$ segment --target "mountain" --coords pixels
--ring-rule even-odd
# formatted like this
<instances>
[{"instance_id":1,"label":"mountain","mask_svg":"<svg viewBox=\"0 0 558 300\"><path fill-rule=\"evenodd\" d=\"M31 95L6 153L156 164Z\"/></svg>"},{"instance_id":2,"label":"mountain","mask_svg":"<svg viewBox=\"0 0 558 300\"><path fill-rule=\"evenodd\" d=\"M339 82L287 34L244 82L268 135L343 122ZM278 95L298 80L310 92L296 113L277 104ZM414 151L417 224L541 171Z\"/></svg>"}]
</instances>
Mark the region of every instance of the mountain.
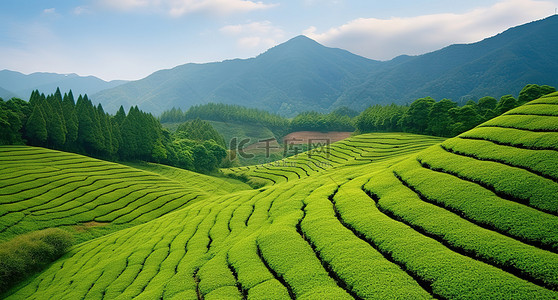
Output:
<instances>
[{"instance_id":1,"label":"mountain","mask_svg":"<svg viewBox=\"0 0 558 300\"><path fill-rule=\"evenodd\" d=\"M12 97L16 97L16 94L12 92L1 87L0 88L0 98L5 99L3 100L8 100L12 98Z\"/></svg>"},{"instance_id":2,"label":"mountain","mask_svg":"<svg viewBox=\"0 0 558 300\"><path fill-rule=\"evenodd\" d=\"M121 104L126 108L137 104L141 109L158 114L173 107L187 108L192 105L210 102L217 102L261 108L288 116L307 110L329 111L341 105L360 110L377 103L408 103L420 97L431 96L437 99L448 98L459 101L489 96L499 97L505 94L516 93L526 84L533 83L558 86L558 37L555 33L558 28L558 15L515 27L493 37L471 44L452 45L437 51L417 56L402 56L383 62L371 60L340 49L328 48L304 36L298 36L252 59L240 59L204 64L185 64L169 70L161 70L143 79L127 83L95 94L92 99L103 104L107 111L115 112Z\"/></svg>"},{"instance_id":3,"label":"mountain","mask_svg":"<svg viewBox=\"0 0 558 300\"><path fill-rule=\"evenodd\" d=\"M519 91L525 84L534 83L558 86L558 78L556 74L558 67L558 16L551 17L515 27L497 35L472 44L451 45L440 50L408 59L401 63L370 74L365 83L348 89L333 106L347 105L355 109L363 109L372 103L390 103L395 100L402 102L409 102L421 97L430 96L436 99L449 98L455 101L478 98L488 95L497 97Z\"/></svg>"},{"instance_id":4,"label":"mountain","mask_svg":"<svg viewBox=\"0 0 558 300\"><path fill-rule=\"evenodd\" d=\"M262 108L288 115L299 111L312 109L327 110L347 88L362 83L370 69L378 67L383 64L350 53L346 50L327 48L304 36L298 36L285 43L272 48L255 58L230 60L216 63L198 64L185 64L172 69L159 71L141 80L130 82L121 86L95 94L92 99L101 103L109 111L115 111L121 105L127 107L138 104L142 109L156 113L174 107L186 108L192 105L213 102L217 102Z\"/></svg>"},{"instance_id":5,"label":"mountain","mask_svg":"<svg viewBox=\"0 0 558 300\"><path fill-rule=\"evenodd\" d=\"M76 96L79 94L86 94L91 95L105 89L112 88L122 84L127 81L117 80L108 82L93 76L80 76L76 74L39 73L34 73L27 75L18 72L7 70L0 70L0 87L11 92L12 96L16 96L23 99L28 99L32 91L36 89L44 93L53 93L58 86L63 93L71 89Z\"/></svg>"}]
</instances>

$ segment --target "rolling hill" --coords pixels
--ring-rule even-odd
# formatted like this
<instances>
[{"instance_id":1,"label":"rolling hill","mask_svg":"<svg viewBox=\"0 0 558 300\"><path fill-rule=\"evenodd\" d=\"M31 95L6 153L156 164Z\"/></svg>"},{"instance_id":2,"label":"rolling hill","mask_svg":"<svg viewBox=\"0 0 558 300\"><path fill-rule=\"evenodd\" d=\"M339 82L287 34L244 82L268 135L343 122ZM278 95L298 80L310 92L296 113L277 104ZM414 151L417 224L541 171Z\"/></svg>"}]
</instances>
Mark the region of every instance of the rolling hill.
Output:
<instances>
[{"instance_id":1,"label":"rolling hill","mask_svg":"<svg viewBox=\"0 0 558 300\"><path fill-rule=\"evenodd\" d=\"M290 117L306 110L330 111L337 107L346 106L360 111L373 104L409 103L418 98L431 96L437 99L448 98L458 101L487 96L499 97L506 94L517 93L524 85L532 83L558 86L558 80L555 75L558 68L558 39L554 33L558 27L558 16L552 16L545 19L515 27L495 36L476 43L449 46L440 50L417 56L403 56L383 62L366 59L343 50L325 47L304 36L298 36L252 59L240 59L204 64L185 64L169 70L161 70L143 79L127 83L95 94L92 99L103 104L107 111L114 112L122 105L126 108L136 104L143 110L158 114L173 107L185 109L193 105L214 102L233 104L264 109Z\"/></svg>"},{"instance_id":2,"label":"rolling hill","mask_svg":"<svg viewBox=\"0 0 558 300\"><path fill-rule=\"evenodd\" d=\"M70 153L36 147L22 146L1 146L0 151L0 241L8 239L18 234L51 227L70 226L79 227L90 225L102 226L104 232L149 221L185 205L192 201L199 201L211 195L225 194L240 189L249 189L245 184L236 184L184 170L165 166L150 167L150 171L139 171L146 165L138 165L134 168Z\"/></svg>"},{"instance_id":3,"label":"rolling hill","mask_svg":"<svg viewBox=\"0 0 558 300\"><path fill-rule=\"evenodd\" d=\"M432 137L394 133L370 133L332 144L330 150L290 158L276 165L234 169L227 171L268 181L268 185L260 189L209 195L197 201L189 201L173 211L145 223L76 245L70 252L39 274L8 292L6 299L62 298L113 299L341 299L401 298L414 299L552 299L558 298L558 177L556 165L558 161L558 93L554 93L510 111L454 138L443 141ZM4 162L14 158L13 151L38 151L24 146L18 149L8 148L0 153ZM18 185L16 176L1 192L7 194ZM182 176L166 174L188 191L188 181L176 181ZM32 160L40 164L42 160L40 153ZM206 189L201 182L194 184L196 189ZM156 181L148 180L156 188ZM26 207L34 207L31 200Z\"/></svg>"},{"instance_id":4,"label":"rolling hill","mask_svg":"<svg viewBox=\"0 0 558 300\"><path fill-rule=\"evenodd\" d=\"M91 95L105 89L112 88L122 84L127 81L117 80L108 82L93 76L79 76L75 74L38 73L27 74L8 70L0 70L0 96L7 100L12 97L18 97L22 99L28 100L33 90L50 93L55 91L58 86L63 91L67 91L71 89L76 96L80 94L86 94ZM2 91L2 88L10 92L9 94Z\"/></svg>"}]
</instances>

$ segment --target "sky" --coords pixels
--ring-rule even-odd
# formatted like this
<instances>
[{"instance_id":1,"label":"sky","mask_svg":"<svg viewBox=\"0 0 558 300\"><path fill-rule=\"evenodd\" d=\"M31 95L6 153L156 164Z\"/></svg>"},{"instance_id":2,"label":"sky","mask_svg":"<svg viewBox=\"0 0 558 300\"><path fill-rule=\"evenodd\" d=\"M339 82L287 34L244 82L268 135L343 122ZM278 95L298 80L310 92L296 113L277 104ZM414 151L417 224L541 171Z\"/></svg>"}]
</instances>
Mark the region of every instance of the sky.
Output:
<instances>
[{"instance_id":1,"label":"sky","mask_svg":"<svg viewBox=\"0 0 558 300\"><path fill-rule=\"evenodd\" d=\"M305 35L328 47L341 48L370 59L389 60L400 55L420 55L456 43L472 43L497 34L509 28L553 15L558 7L558 0L476 0L458 1L424 0L407 1L395 0L144 0L1 0L0 5L0 70L7 69L27 74L35 72L75 73L84 76L93 75L105 80L135 80L143 78L158 70L171 68L186 63L201 63L221 61L228 59L254 57L272 47L301 34Z\"/></svg>"}]
</instances>

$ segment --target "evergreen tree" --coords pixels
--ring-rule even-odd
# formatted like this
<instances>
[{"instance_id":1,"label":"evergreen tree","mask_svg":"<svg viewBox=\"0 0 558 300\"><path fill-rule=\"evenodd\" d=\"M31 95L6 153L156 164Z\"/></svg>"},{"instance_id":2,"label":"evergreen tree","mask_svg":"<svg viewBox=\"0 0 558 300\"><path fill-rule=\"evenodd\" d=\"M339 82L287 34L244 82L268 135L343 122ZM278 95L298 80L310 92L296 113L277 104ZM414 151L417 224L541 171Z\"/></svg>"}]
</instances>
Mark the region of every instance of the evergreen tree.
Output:
<instances>
[{"instance_id":1,"label":"evergreen tree","mask_svg":"<svg viewBox=\"0 0 558 300\"><path fill-rule=\"evenodd\" d=\"M40 98L40 94L38 90L33 90L35 91L32 91L29 101L29 102L32 108L33 107L39 102Z\"/></svg>"},{"instance_id":2,"label":"evergreen tree","mask_svg":"<svg viewBox=\"0 0 558 300\"><path fill-rule=\"evenodd\" d=\"M101 104L99 103L96 109L96 115L99 120L99 124L102 143L102 147L100 150L106 155L111 156L116 152L112 143L113 138L112 135L112 126L109 126L110 122L109 117L104 111Z\"/></svg>"},{"instance_id":3,"label":"evergreen tree","mask_svg":"<svg viewBox=\"0 0 558 300\"><path fill-rule=\"evenodd\" d=\"M76 103L76 113L78 120L78 135L77 140L79 147L87 153L93 153L93 146L95 138L94 133L93 117L90 112L91 110L90 108L91 104L87 98L83 98L80 94Z\"/></svg>"},{"instance_id":4,"label":"evergreen tree","mask_svg":"<svg viewBox=\"0 0 558 300\"><path fill-rule=\"evenodd\" d=\"M75 146L76 141L78 136L78 128L79 126L77 114L76 114L74 98L71 89L69 93L65 94L62 101L62 111L64 118L67 132L66 135L66 142L67 148Z\"/></svg>"},{"instance_id":5,"label":"evergreen tree","mask_svg":"<svg viewBox=\"0 0 558 300\"><path fill-rule=\"evenodd\" d=\"M136 111L136 107L131 107L126 117L123 121L121 126L121 130L122 142L120 149L120 153L122 157L132 158L136 158L140 156L139 149L139 145L141 142L141 133L137 129L142 127L139 118L139 111Z\"/></svg>"},{"instance_id":6,"label":"evergreen tree","mask_svg":"<svg viewBox=\"0 0 558 300\"><path fill-rule=\"evenodd\" d=\"M55 95L50 95L46 97L46 101L41 101L42 110L44 113L48 135L47 142L50 147L57 149L61 149L65 143L66 135L66 128L62 116L61 99L59 103ZM58 95L60 91L57 89Z\"/></svg>"},{"instance_id":7,"label":"evergreen tree","mask_svg":"<svg viewBox=\"0 0 558 300\"><path fill-rule=\"evenodd\" d=\"M40 105L35 105L33 111L27 121L26 126L26 136L30 144L39 146L43 146L46 143L48 135L46 126L46 122L43 115Z\"/></svg>"},{"instance_id":8,"label":"evergreen tree","mask_svg":"<svg viewBox=\"0 0 558 300\"><path fill-rule=\"evenodd\" d=\"M120 126L122 125L122 123L126 117L126 114L122 105L119 109L113 118L113 121L116 122L117 125Z\"/></svg>"}]
</instances>

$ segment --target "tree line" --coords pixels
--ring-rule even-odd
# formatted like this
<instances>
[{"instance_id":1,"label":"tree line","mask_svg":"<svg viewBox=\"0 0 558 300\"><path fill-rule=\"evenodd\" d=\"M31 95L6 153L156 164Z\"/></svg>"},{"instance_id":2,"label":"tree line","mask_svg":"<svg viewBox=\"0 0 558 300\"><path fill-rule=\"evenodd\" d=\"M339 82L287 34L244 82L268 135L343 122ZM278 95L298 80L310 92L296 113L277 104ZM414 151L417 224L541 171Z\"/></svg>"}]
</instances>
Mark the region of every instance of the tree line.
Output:
<instances>
[{"instance_id":1,"label":"tree line","mask_svg":"<svg viewBox=\"0 0 558 300\"><path fill-rule=\"evenodd\" d=\"M421 98L416 100L409 105L374 105L359 113L346 107L341 107L330 113L321 113L313 111L303 112L292 119L288 119L262 110L234 105L212 103L193 106L184 112L180 109L176 108L163 112L159 119L162 123L173 122L181 122L198 118L208 120L246 124L254 124L269 128L279 141L286 133L297 131L356 131L361 133L377 131L399 131L438 136L449 137L455 136L476 126L513 108L544 95L554 92L556 88L545 85L528 84L520 91L518 99L510 95L502 96L499 100L489 96L481 98L477 101L470 100L462 107L452 100L444 99L437 101L430 97Z\"/></svg>"},{"instance_id":2,"label":"tree line","mask_svg":"<svg viewBox=\"0 0 558 300\"><path fill-rule=\"evenodd\" d=\"M507 111L542 96L557 91L554 87L544 85L528 84L520 91L518 99L510 95L502 96L499 100L489 96L481 98L478 102L470 100L463 106L458 106L456 102L446 99L437 101L430 97L421 98L416 100L408 106L392 104L387 106L375 105L366 109L354 120L357 131L361 133L379 131L400 131L446 137L452 137L471 129L478 125Z\"/></svg>"},{"instance_id":3,"label":"tree line","mask_svg":"<svg viewBox=\"0 0 558 300\"><path fill-rule=\"evenodd\" d=\"M272 131L277 139L279 139L290 132L297 131L354 131L355 129L352 118L359 114L358 113L345 107L341 107L330 113L321 113L312 111L306 112L302 112L291 120L276 114L271 113L263 110L235 105L216 103L209 103L202 105L196 105L183 112L180 108L173 108L162 113L158 119L163 123L172 123L183 122L189 120L193 120L197 118L206 120L256 125L266 127Z\"/></svg>"},{"instance_id":4,"label":"tree line","mask_svg":"<svg viewBox=\"0 0 558 300\"><path fill-rule=\"evenodd\" d=\"M184 112L179 108L172 108L171 110L165 111L160 115L159 119L161 123L177 123L197 119L225 122L234 122L244 124L258 125L269 128L276 136L282 136L288 133L288 120L278 115L263 110L236 105L217 103L209 103L202 105L194 105Z\"/></svg>"},{"instance_id":5,"label":"tree line","mask_svg":"<svg viewBox=\"0 0 558 300\"><path fill-rule=\"evenodd\" d=\"M201 172L210 172L216 169L226 155L223 138L218 136L207 138L185 134L172 134L161 126L160 122L152 115L139 110L137 106L131 107L127 115L122 106L114 116L104 112L101 103L95 106L86 95L79 95L76 102L71 91L62 95L58 88L55 93L46 96L38 91L33 91L28 102L15 98L5 101L0 98L0 144L26 144L77 153L109 160L140 160L161 163ZM190 132L205 131L210 124L199 121L193 123L193 126L200 126L199 130L190 127Z\"/></svg>"}]
</instances>

